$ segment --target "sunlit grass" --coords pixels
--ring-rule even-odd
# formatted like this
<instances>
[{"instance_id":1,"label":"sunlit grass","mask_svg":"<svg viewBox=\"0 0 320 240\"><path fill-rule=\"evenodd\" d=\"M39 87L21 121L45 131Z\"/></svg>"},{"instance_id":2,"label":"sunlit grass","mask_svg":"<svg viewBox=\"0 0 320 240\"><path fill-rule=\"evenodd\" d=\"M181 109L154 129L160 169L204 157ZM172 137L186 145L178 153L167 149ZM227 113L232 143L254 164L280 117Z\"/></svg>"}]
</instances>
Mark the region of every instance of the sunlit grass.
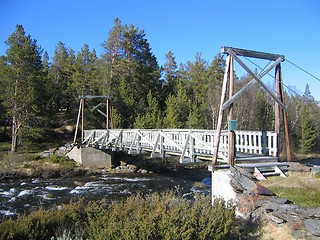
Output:
<instances>
[{"instance_id":1,"label":"sunlit grass","mask_svg":"<svg viewBox=\"0 0 320 240\"><path fill-rule=\"evenodd\" d=\"M320 179L313 176L309 173L293 173L289 174L288 178L276 177L269 178L267 181L263 182L264 185L272 190L276 195L280 197L285 198L291 201L295 204L304 207L320 207Z\"/></svg>"}]
</instances>

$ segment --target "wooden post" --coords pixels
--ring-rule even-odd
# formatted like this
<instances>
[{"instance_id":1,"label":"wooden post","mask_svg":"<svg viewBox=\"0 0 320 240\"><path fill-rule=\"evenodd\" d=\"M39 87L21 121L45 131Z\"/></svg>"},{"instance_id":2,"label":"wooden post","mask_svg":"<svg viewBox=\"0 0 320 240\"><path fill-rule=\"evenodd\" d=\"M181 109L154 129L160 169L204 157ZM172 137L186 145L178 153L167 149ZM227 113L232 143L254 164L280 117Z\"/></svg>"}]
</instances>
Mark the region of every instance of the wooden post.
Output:
<instances>
[{"instance_id":1,"label":"wooden post","mask_svg":"<svg viewBox=\"0 0 320 240\"><path fill-rule=\"evenodd\" d=\"M81 143L83 142L84 138L84 112L85 102L84 98L80 99L82 100L82 118L81 123L82 121L81 136Z\"/></svg>"},{"instance_id":2,"label":"wooden post","mask_svg":"<svg viewBox=\"0 0 320 240\"><path fill-rule=\"evenodd\" d=\"M78 132L80 119L81 113L82 103L82 99L81 97L79 105L78 114L76 126L74 138L73 144L74 143L75 145L76 141Z\"/></svg>"},{"instance_id":3,"label":"wooden post","mask_svg":"<svg viewBox=\"0 0 320 240\"><path fill-rule=\"evenodd\" d=\"M286 110L285 112L282 108L281 111L283 119L284 130L286 147L286 153L287 161L291 161L291 150L290 141L288 124L287 115ZM276 91L278 91L281 102L285 103L284 102L284 96L283 98L284 93L282 83L282 76L281 67L280 63L279 63L276 68ZM277 132L279 137L280 129L280 126L277 127L279 128L278 130L279 132ZM278 121L280 125L280 116L278 116L279 117ZM278 111L280 110L278 106ZM280 115L280 112L277 114Z\"/></svg>"},{"instance_id":4,"label":"wooden post","mask_svg":"<svg viewBox=\"0 0 320 240\"><path fill-rule=\"evenodd\" d=\"M275 131L278 135L278 139L279 138L280 130L280 108L279 104L275 101L275 110L274 108L275 116ZM275 72L275 93L278 98L280 97L280 70L279 65L280 65L279 63L276 67ZM279 145L278 148L279 150Z\"/></svg>"},{"instance_id":5,"label":"wooden post","mask_svg":"<svg viewBox=\"0 0 320 240\"><path fill-rule=\"evenodd\" d=\"M228 135L228 164L233 166L234 165L235 151L234 146L235 148L234 142L235 144L235 136L234 132L229 130ZM232 55L230 58L230 68L229 73L230 71L229 88L229 99L232 98L234 90L234 69L233 67L234 63ZM229 108L228 121L233 120L233 103L232 103Z\"/></svg>"},{"instance_id":6,"label":"wooden post","mask_svg":"<svg viewBox=\"0 0 320 240\"><path fill-rule=\"evenodd\" d=\"M106 121L106 129L109 129L109 99L107 99L106 106L106 116L107 114Z\"/></svg>"},{"instance_id":7,"label":"wooden post","mask_svg":"<svg viewBox=\"0 0 320 240\"><path fill-rule=\"evenodd\" d=\"M222 107L224 102L225 97L227 88L228 77L229 73L231 58L231 57L232 56L228 55L226 60L226 64L224 76L222 89L221 96L221 100L220 104L218 120L216 134L214 143L213 154L212 164L214 167L217 163L217 160L219 148L220 139L222 126L223 115L223 111Z\"/></svg>"}]
</instances>

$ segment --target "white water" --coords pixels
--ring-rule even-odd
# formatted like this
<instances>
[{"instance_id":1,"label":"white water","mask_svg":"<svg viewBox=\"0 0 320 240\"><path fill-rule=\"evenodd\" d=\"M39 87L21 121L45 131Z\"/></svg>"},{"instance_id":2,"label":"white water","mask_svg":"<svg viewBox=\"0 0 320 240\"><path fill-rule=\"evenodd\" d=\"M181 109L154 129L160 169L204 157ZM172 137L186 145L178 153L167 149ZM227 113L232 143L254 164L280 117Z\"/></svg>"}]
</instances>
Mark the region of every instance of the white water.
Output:
<instances>
[{"instance_id":1,"label":"white water","mask_svg":"<svg viewBox=\"0 0 320 240\"><path fill-rule=\"evenodd\" d=\"M200 177L187 177L184 175L176 176L176 171L165 175L152 173L144 175L139 173L133 174L118 174L106 175L95 177L80 177L66 178L44 179L28 179L0 180L0 216L13 217L25 212L29 212L37 209L40 207L48 208L55 207L60 204L64 203L68 203L72 200L75 201L81 197L87 200L100 200L104 198L108 201L123 199L138 192L147 193L164 191L170 189L177 189L181 190L181 194L189 197L196 193L210 194L210 186L203 187L194 187L194 182L199 182L210 177L210 172L205 170Z\"/></svg>"}]
</instances>

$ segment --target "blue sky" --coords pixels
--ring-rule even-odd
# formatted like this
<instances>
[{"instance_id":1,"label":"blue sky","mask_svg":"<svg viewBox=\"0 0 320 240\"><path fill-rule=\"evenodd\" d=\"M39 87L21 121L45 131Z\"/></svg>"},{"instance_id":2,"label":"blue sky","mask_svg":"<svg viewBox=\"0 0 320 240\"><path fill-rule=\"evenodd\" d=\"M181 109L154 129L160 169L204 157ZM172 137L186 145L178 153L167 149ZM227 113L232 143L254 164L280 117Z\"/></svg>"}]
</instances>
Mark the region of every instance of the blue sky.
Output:
<instances>
[{"instance_id":1,"label":"blue sky","mask_svg":"<svg viewBox=\"0 0 320 240\"><path fill-rule=\"evenodd\" d=\"M320 0L271 0L267 1L251 0L231 0L227 1L205 0L190 1L186 0L162 0L158 1L146 0L89 0L0 0L0 55L4 55L7 48L4 42L15 29L16 24L22 24L25 30L52 58L56 45L60 41L77 52L85 43L96 50L99 56L104 52L100 44L105 41L116 17L120 18L123 24L132 24L140 29L144 29L150 46L160 65L164 64L166 52L172 51L178 64L194 61L196 53L201 53L203 58L210 62L219 53L222 46L228 46L266 52L283 54L289 60L320 78ZM282 66L284 83L289 86L293 86L302 95L306 84L310 85L311 92L316 99L320 101L320 82L294 67L288 62L284 62ZM272 86L272 77L266 76L263 80ZM244 73L240 67L236 67L237 75L241 77ZM268 62L257 61L258 66L264 67ZM251 63L244 60L252 69Z\"/></svg>"}]
</instances>

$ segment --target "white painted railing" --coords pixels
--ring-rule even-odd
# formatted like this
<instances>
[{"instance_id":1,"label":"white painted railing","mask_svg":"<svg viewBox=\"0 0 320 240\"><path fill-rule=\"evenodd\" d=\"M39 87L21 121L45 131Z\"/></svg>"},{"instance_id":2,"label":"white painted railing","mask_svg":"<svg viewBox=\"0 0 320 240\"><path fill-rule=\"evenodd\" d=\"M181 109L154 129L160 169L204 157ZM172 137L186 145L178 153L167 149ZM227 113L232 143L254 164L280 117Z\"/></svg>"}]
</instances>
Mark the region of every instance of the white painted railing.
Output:
<instances>
[{"instance_id":1,"label":"white painted railing","mask_svg":"<svg viewBox=\"0 0 320 240\"><path fill-rule=\"evenodd\" d=\"M242 131L238 130L240 131L235 131L236 137L236 151L239 152L251 154L260 154L272 156L276 157L278 153L277 146L278 137L277 139L277 133L273 132L249 131Z\"/></svg>"},{"instance_id":2,"label":"white painted railing","mask_svg":"<svg viewBox=\"0 0 320 240\"><path fill-rule=\"evenodd\" d=\"M151 152L151 156L163 156L167 154L180 156L180 162L195 162L197 158L212 158L214 141L216 130L165 129L108 129L95 129L93 130L84 130L84 136L85 138L83 142L87 146L91 146L101 148L111 148L114 150L127 150L129 153L147 151ZM269 132L265 133L252 131L236 131L236 151L245 153L264 154L268 153L273 156L277 156L277 137L276 133ZM228 144L228 131L222 131L220 141L218 157L220 161L227 162Z\"/></svg>"}]
</instances>

